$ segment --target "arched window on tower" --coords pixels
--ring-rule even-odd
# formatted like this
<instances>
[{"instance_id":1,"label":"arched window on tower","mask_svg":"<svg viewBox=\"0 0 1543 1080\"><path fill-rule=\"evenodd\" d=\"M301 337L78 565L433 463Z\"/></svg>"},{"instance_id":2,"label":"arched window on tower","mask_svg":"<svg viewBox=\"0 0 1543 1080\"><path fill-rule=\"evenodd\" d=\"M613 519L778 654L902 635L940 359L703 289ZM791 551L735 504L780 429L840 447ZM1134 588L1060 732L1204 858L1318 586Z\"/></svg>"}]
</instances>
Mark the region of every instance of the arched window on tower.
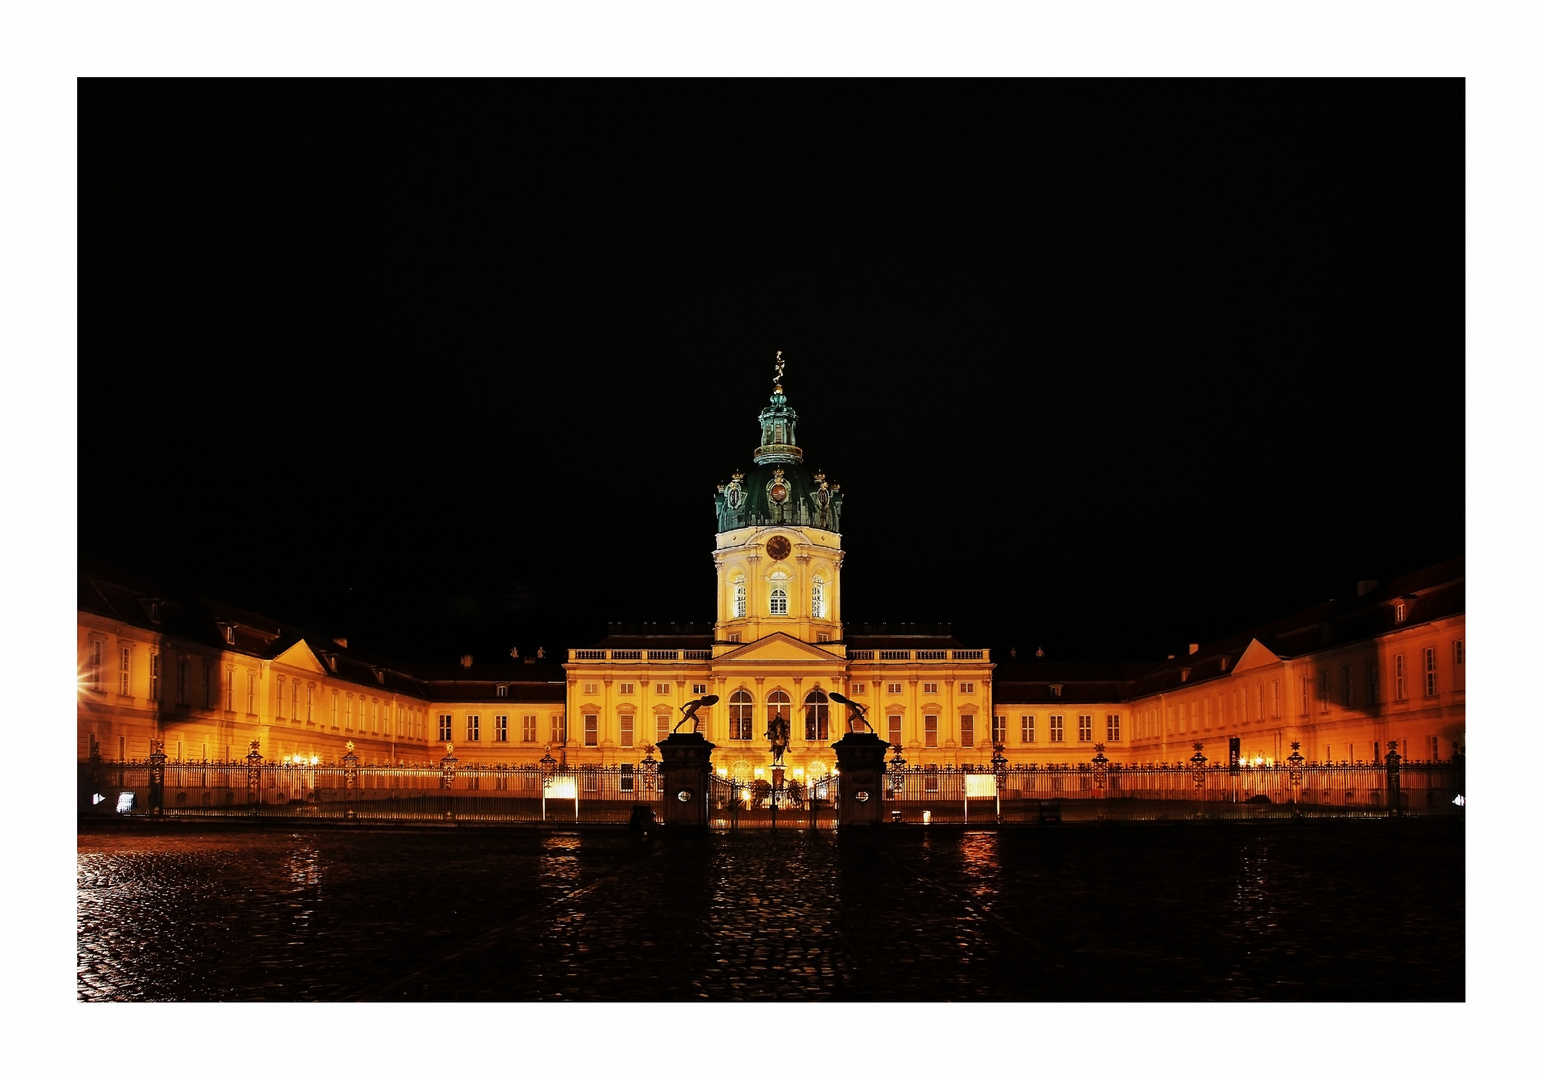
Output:
<instances>
[{"instance_id":1,"label":"arched window on tower","mask_svg":"<svg viewBox=\"0 0 1543 1080\"><path fill-rule=\"evenodd\" d=\"M817 575L813 579L811 587L811 617L818 619L825 619L824 588L823 578Z\"/></svg>"},{"instance_id":2,"label":"arched window on tower","mask_svg":"<svg viewBox=\"0 0 1543 1080\"><path fill-rule=\"evenodd\" d=\"M772 587L770 595L770 606L769 611L771 615L786 615L788 611L788 598L786 588L780 585Z\"/></svg>"},{"instance_id":3,"label":"arched window on tower","mask_svg":"<svg viewBox=\"0 0 1543 1080\"><path fill-rule=\"evenodd\" d=\"M729 739L739 741L753 740L753 699L747 691L741 690L731 695L729 710L730 730Z\"/></svg>"},{"instance_id":4,"label":"arched window on tower","mask_svg":"<svg viewBox=\"0 0 1543 1080\"><path fill-rule=\"evenodd\" d=\"M817 689L810 692L805 699L806 718L805 731L805 739L811 741L825 741L829 739L828 720L829 707L827 695L822 691Z\"/></svg>"},{"instance_id":5,"label":"arched window on tower","mask_svg":"<svg viewBox=\"0 0 1543 1080\"><path fill-rule=\"evenodd\" d=\"M734 581L734 618L744 618L747 613L747 597L745 577L739 574Z\"/></svg>"}]
</instances>

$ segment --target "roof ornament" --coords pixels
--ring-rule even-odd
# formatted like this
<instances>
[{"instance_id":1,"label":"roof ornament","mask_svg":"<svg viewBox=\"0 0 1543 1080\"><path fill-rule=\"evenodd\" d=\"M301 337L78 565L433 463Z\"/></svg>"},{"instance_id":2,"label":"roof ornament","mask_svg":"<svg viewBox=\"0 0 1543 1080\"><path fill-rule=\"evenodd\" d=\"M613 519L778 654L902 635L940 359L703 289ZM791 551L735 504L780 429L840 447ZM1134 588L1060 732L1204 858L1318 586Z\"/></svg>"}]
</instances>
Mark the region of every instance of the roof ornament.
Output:
<instances>
[{"instance_id":1,"label":"roof ornament","mask_svg":"<svg viewBox=\"0 0 1543 1080\"><path fill-rule=\"evenodd\" d=\"M774 380L775 392L782 393L782 388L781 384L783 379L785 362L782 358L781 350L777 350L775 362L775 371Z\"/></svg>"}]
</instances>

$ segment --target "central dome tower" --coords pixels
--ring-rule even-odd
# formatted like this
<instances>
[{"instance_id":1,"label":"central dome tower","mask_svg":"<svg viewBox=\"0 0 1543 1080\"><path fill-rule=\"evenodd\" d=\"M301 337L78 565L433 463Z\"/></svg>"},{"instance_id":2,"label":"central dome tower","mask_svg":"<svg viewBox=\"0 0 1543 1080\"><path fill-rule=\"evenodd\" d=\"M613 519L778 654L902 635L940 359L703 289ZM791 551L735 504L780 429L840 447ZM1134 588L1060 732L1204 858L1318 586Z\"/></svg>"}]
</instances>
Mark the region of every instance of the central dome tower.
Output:
<instances>
[{"instance_id":1,"label":"central dome tower","mask_svg":"<svg viewBox=\"0 0 1543 1080\"><path fill-rule=\"evenodd\" d=\"M759 413L761 437L749 470L735 473L715 494L718 529L714 555L718 585L717 641L746 643L779 631L809 642L840 642L840 572L843 555L840 544L841 493L839 485L830 485L823 472L808 470L796 440L797 413L788 404L782 383L784 364L779 351L770 403Z\"/></svg>"}]
</instances>

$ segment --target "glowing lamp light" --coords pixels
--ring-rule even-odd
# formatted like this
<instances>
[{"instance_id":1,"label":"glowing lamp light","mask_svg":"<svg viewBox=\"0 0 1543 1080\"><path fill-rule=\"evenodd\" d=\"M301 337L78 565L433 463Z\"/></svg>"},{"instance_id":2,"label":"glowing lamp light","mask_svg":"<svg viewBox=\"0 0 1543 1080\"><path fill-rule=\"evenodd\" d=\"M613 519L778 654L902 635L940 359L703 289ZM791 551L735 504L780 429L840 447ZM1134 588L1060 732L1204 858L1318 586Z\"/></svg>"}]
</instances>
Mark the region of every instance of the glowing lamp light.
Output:
<instances>
[{"instance_id":1,"label":"glowing lamp light","mask_svg":"<svg viewBox=\"0 0 1543 1080\"><path fill-rule=\"evenodd\" d=\"M728 773L727 768L720 766L717 770L718 775L721 777L727 777Z\"/></svg>"}]
</instances>

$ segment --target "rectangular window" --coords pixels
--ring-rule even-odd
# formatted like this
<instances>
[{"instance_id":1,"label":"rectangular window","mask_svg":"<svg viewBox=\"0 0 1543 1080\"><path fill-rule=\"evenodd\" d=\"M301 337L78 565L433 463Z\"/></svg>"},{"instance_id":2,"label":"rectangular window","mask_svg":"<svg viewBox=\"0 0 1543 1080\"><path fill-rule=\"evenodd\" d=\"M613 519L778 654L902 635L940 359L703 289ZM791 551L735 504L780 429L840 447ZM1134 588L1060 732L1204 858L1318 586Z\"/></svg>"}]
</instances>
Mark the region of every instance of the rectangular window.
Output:
<instances>
[{"instance_id":1,"label":"rectangular window","mask_svg":"<svg viewBox=\"0 0 1543 1080\"><path fill-rule=\"evenodd\" d=\"M962 682L960 685L960 692L964 694L973 694L975 689L974 682Z\"/></svg>"},{"instance_id":2,"label":"rectangular window","mask_svg":"<svg viewBox=\"0 0 1543 1080\"><path fill-rule=\"evenodd\" d=\"M120 650L120 665L118 694L128 696L130 692L130 660L131 652L129 648L123 646Z\"/></svg>"},{"instance_id":3,"label":"rectangular window","mask_svg":"<svg viewBox=\"0 0 1543 1080\"><path fill-rule=\"evenodd\" d=\"M330 717L330 726L335 729L339 726L339 691L333 690L331 694Z\"/></svg>"},{"instance_id":4,"label":"rectangular window","mask_svg":"<svg viewBox=\"0 0 1543 1080\"><path fill-rule=\"evenodd\" d=\"M1424 664L1425 692L1426 696L1434 696L1438 693L1435 648L1425 648L1424 653Z\"/></svg>"},{"instance_id":5,"label":"rectangular window","mask_svg":"<svg viewBox=\"0 0 1543 1080\"><path fill-rule=\"evenodd\" d=\"M1463 665L1464 661L1464 639L1456 639L1453 643L1454 665L1459 666Z\"/></svg>"},{"instance_id":6,"label":"rectangular window","mask_svg":"<svg viewBox=\"0 0 1543 1080\"><path fill-rule=\"evenodd\" d=\"M291 713L291 719L299 720L299 705L300 685L298 679L292 682ZM379 728L377 723L376 730L378 733Z\"/></svg>"},{"instance_id":7,"label":"rectangular window","mask_svg":"<svg viewBox=\"0 0 1543 1080\"><path fill-rule=\"evenodd\" d=\"M1106 717L1106 740L1110 742L1119 742L1121 739L1121 719L1120 714L1108 714Z\"/></svg>"},{"instance_id":8,"label":"rectangular window","mask_svg":"<svg viewBox=\"0 0 1543 1080\"><path fill-rule=\"evenodd\" d=\"M118 760L122 761L126 760L126 737L120 735L118 741Z\"/></svg>"},{"instance_id":9,"label":"rectangular window","mask_svg":"<svg viewBox=\"0 0 1543 1080\"><path fill-rule=\"evenodd\" d=\"M1353 668L1346 666L1342 670L1342 676L1344 688L1344 704L1347 708L1354 706Z\"/></svg>"},{"instance_id":10,"label":"rectangular window","mask_svg":"<svg viewBox=\"0 0 1543 1080\"><path fill-rule=\"evenodd\" d=\"M620 716L620 731L621 747L633 747L634 717L632 713L625 713Z\"/></svg>"},{"instance_id":11,"label":"rectangular window","mask_svg":"<svg viewBox=\"0 0 1543 1080\"><path fill-rule=\"evenodd\" d=\"M1272 718L1279 719L1281 715L1281 707L1280 684L1279 680L1272 681Z\"/></svg>"},{"instance_id":12,"label":"rectangular window","mask_svg":"<svg viewBox=\"0 0 1543 1080\"><path fill-rule=\"evenodd\" d=\"M313 706L314 684L307 683L305 691L305 719L307 723L313 723Z\"/></svg>"},{"instance_id":13,"label":"rectangular window","mask_svg":"<svg viewBox=\"0 0 1543 1080\"><path fill-rule=\"evenodd\" d=\"M1035 741L1035 717L1032 715L1021 715L1020 719L1021 731L1021 742L1025 744L1033 744Z\"/></svg>"},{"instance_id":14,"label":"rectangular window","mask_svg":"<svg viewBox=\"0 0 1543 1080\"><path fill-rule=\"evenodd\" d=\"M103 643L93 639L88 646L88 689L95 691L100 691L102 687Z\"/></svg>"},{"instance_id":15,"label":"rectangular window","mask_svg":"<svg viewBox=\"0 0 1543 1080\"><path fill-rule=\"evenodd\" d=\"M1406 604L1402 601L1395 603L1395 622L1401 624L1405 621L1406 615Z\"/></svg>"},{"instance_id":16,"label":"rectangular window","mask_svg":"<svg viewBox=\"0 0 1543 1080\"><path fill-rule=\"evenodd\" d=\"M632 764L624 763L620 767L620 790L625 793L634 792L634 768Z\"/></svg>"},{"instance_id":17,"label":"rectangular window","mask_svg":"<svg viewBox=\"0 0 1543 1080\"><path fill-rule=\"evenodd\" d=\"M1440 745L1438 736L1433 735L1429 737L1430 745L1430 761L1436 761L1440 760Z\"/></svg>"},{"instance_id":18,"label":"rectangular window","mask_svg":"<svg viewBox=\"0 0 1543 1080\"><path fill-rule=\"evenodd\" d=\"M862 683L854 683L852 687L852 693L856 695L867 694L867 689L866 684Z\"/></svg>"},{"instance_id":19,"label":"rectangular window","mask_svg":"<svg viewBox=\"0 0 1543 1080\"><path fill-rule=\"evenodd\" d=\"M248 686L246 704L246 711L248 715L254 715L256 711L255 707L257 686L257 675L254 673L249 673L248 678Z\"/></svg>"},{"instance_id":20,"label":"rectangular window","mask_svg":"<svg viewBox=\"0 0 1543 1080\"><path fill-rule=\"evenodd\" d=\"M902 693L902 684L896 682L886 683L886 692L889 694L897 695Z\"/></svg>"},{"instance_id":21,"label":"rectangular window","mask_svg":"<svg viewBox=\"0 0 1543 1080\"><path fill-rule=\"evenodd\" d=\"M1378 661L1374 659L1367 662L1369 700L1373 705L1381 703L1380 675Z\"/></svg>"},{"instance_id":22,"label":"rectangular window","mask_svg":"<svg viewBox=\"0 0 1543 1080\"><path fill-rule=\"evenodd\" d=\"M583 685L583 692L587 695L593 695L597 693L598 684L595 682L585 682Z\"/></svg>"},{"instance_id":23,"label":"rectangular window","mask_svg":"<svg viewBox=\"0 0 1543 1080\"><path fill-rule=\"evenodd\" d=\"M467 717L466 729L468 742L475 742L480 741L480 717L475 714L469 714Z\"/></svg>"},{"instance_id":24,"label":"rectangular window","mask_svg":"<svg viewBox=\"0 0 1543 1080\"><path fill-rule=\"evenodd\" d=\"M619 693L623 695L632 695L635 691L635 684L628 682L624 682L620 684Z\"/></svg>"},{"instance_id":25,"label":"rectangular window","mask_svg":"<svg viewBox=\"0 0 1543 1080\"><path fill-rule=\"evenodd\" d=\"M549 727L550 735L550 741L555 744L562 744L566 742L565 714L552 714Z\"/></svg>"},{"instance_id":26,"label":"rectangular window","mask_svg":"<svg viewBox=\"0 0 1543 1080\"><path fill-rule=\"evenodd\" d=\"M902 745L902 715L892 714L888 716L888 739L891 744L897 746Z\"/></svg>"},{"instance_id":27,"label":"rectangular window","mask_svg":"<svg viewBox=\"0 0 1543 1080\"><path fill-rule=\"evenodd\" d=\"M936 695L938 692L938 683L934 682L923 683L922 693L930 695Z\"/></svg>"},{"instance_id":28,"label":"rectangular window","mask_svg":"<svg viewBox=\"0 0 1543 1080\"><path fill-rule=\"evenodd\" d=\"M535 714L527 714L522 716L522 742L529 743L536 742L537 719Z\"/></svg>"},{"instance_id":29,"label":"rectangular window","mask_svg":"<svg viewBox=\"0 0 1543 1080\"><path fill-rule=\"evenodd\" d=\"M178 656L177 692L177 704L188 704L187 671L189 659L185 656Z\"/></svg>"},{"instance_id":30,"label":"rectangular window","mask_svg":"<svg viewBox=\"0 0 1543 1080\"><path fill-rule=\"evenodd\" d=\"M937 747L938 743L938 719L937 715L926 715L924 719L925 742L925 746L930 747Z\"/></svg>"},{"instance_id":31,"label":"rectangular window","mask_svg":"<svg viewBox=\"0 0 1543 1080\"><path fill-rule=\"evenodd\" d=\"M158 653L152 653L150 657L150 683L149 700L154 701L160 700L160 657Z\"/></svg>"},{"instance_id":32,"label":"rectangular window","mask_svg":"<svg viewBox=\"0 0 1543 1080\"><path fill-rule=\"evenodd\" d=\"M669 714L661 713L656 715L656 742L661 741L670 735L670 718Z\"/></svg>"},{"instance_id":33,"label":"rectangular window","mask_svg":"<svg viewBox=\"0 0 1543 1080\"><path fill-rule=\"evenodd\" d=\"M1078 719L1078 742L1091 742L1092 738L1092 718L1091 714L1079 714Z\"/></svg>"},{"instance_id":34,"label":"rectangular window","mask_svg":"<svg viewBox=\"0 0 1543 1080\"><path fill-rule=\"evenodd\" d=\"M495 715L495 733L494 737L496 742L505 743L509 742L508 733L508 715Z\"/></svg>"},{"instance_id":35,"label":"rectangular window","mask_svg":"<svg viewBox=\"0 0 1543 1080\"><path fill-rule=\"evenodd\" d=\"M451 714L439 714L439 733L438 737L439 741L447 742L452 740L452 718ZM361 727L363 718L361 700Z\"/></svg>"},{"instance_id":36,"label":"rectangular window","mask_svg":"<svg viewBox=\"0 0 1543 1080\"><path fill-rule=\"evenodd\" d=\"M1405 657L1401 654L1395 657L1395 701L1402 701L1406 699L1406 684Z\"/></svg>"},{"instance_id":37,"label":"rectangular window","mask_svg":"<svg viewBox=\"0 0 1543 1080\"><path fill-rule=\"evenodd\" d=\"M966 713L960 715L960 725L961 745L965 747L971 747L975 746L974 731L974 714Z\"/></svg>"},{"instance_id":38,"label":"rectangular window","mask_svg":"<svg viewBox=\"0 0 1543 1080\"><path fill-rule=\"evenodd\" d=\"M1305 675L1300 677L1300 691L1301 695L1300 710L1300 715L1307 715L1309 711L1309 677Z\"/></svg>"},{"instance_id":39,"label":"rectangular window","mask_svg":"<svg viewBox=\"0 0 1543 1080\"><path fill-rule=\"evenodd\" d=\"M670 693L670 685L666 682L661 681L656 683L656 696L668 696Z\"/></svg>"},{"instance_id":40,"label":"rectangular window","mask_svg":"<svg viewBox=\"0 0 1543 1080\"><path fill-rule=\"evenodd\" d=\"M585 714L583 718L584 726L584 745L588 747L598 746L598 714Z\"/></svg>"},{"instance_id":41,"label":"rectangular window","mask_svg":"<svg viewBox=\"0 0 1543 1080\"><path fill-rule=\"evenodd\" d=\"M993 746L1003 745L1006 741L1006 720L1005 716L993 715L992 720L992 724L991 737Z\"/></svg>"},{"instance_id":42,"label":"rectangular window","mask_svg":"<svg viewBox=\"0 0 1543 1080\"><path fill-rule=\"evenodd\" d=\"M1329 706L1330 696L1330 677L1327 669L1322 669L1319 674L1319 695L1320 711L1327 711Z\"/></svg>"},{"instance_id":43,"label":"rectangular window","mask_svg":"<svg viewBox=\"0 0 1543 1080\"><path fill-rule=\"evenodd\" d=\"M1050 743L1060 743L1064 742L1064 716L1057 714L1052 714L1049 719L1050 721Z\"/></svg>"},{"instance_id":44,"label":"rectangular window","mask_svg":"<svg viewBox=\"0 0 1543 1080\"><path fill-rule=\"evenodd\" d=\"M698 696L705 695L707 691L707 684L693 683L691 691L693 696Z\"/></svg>"}]
</instances>

